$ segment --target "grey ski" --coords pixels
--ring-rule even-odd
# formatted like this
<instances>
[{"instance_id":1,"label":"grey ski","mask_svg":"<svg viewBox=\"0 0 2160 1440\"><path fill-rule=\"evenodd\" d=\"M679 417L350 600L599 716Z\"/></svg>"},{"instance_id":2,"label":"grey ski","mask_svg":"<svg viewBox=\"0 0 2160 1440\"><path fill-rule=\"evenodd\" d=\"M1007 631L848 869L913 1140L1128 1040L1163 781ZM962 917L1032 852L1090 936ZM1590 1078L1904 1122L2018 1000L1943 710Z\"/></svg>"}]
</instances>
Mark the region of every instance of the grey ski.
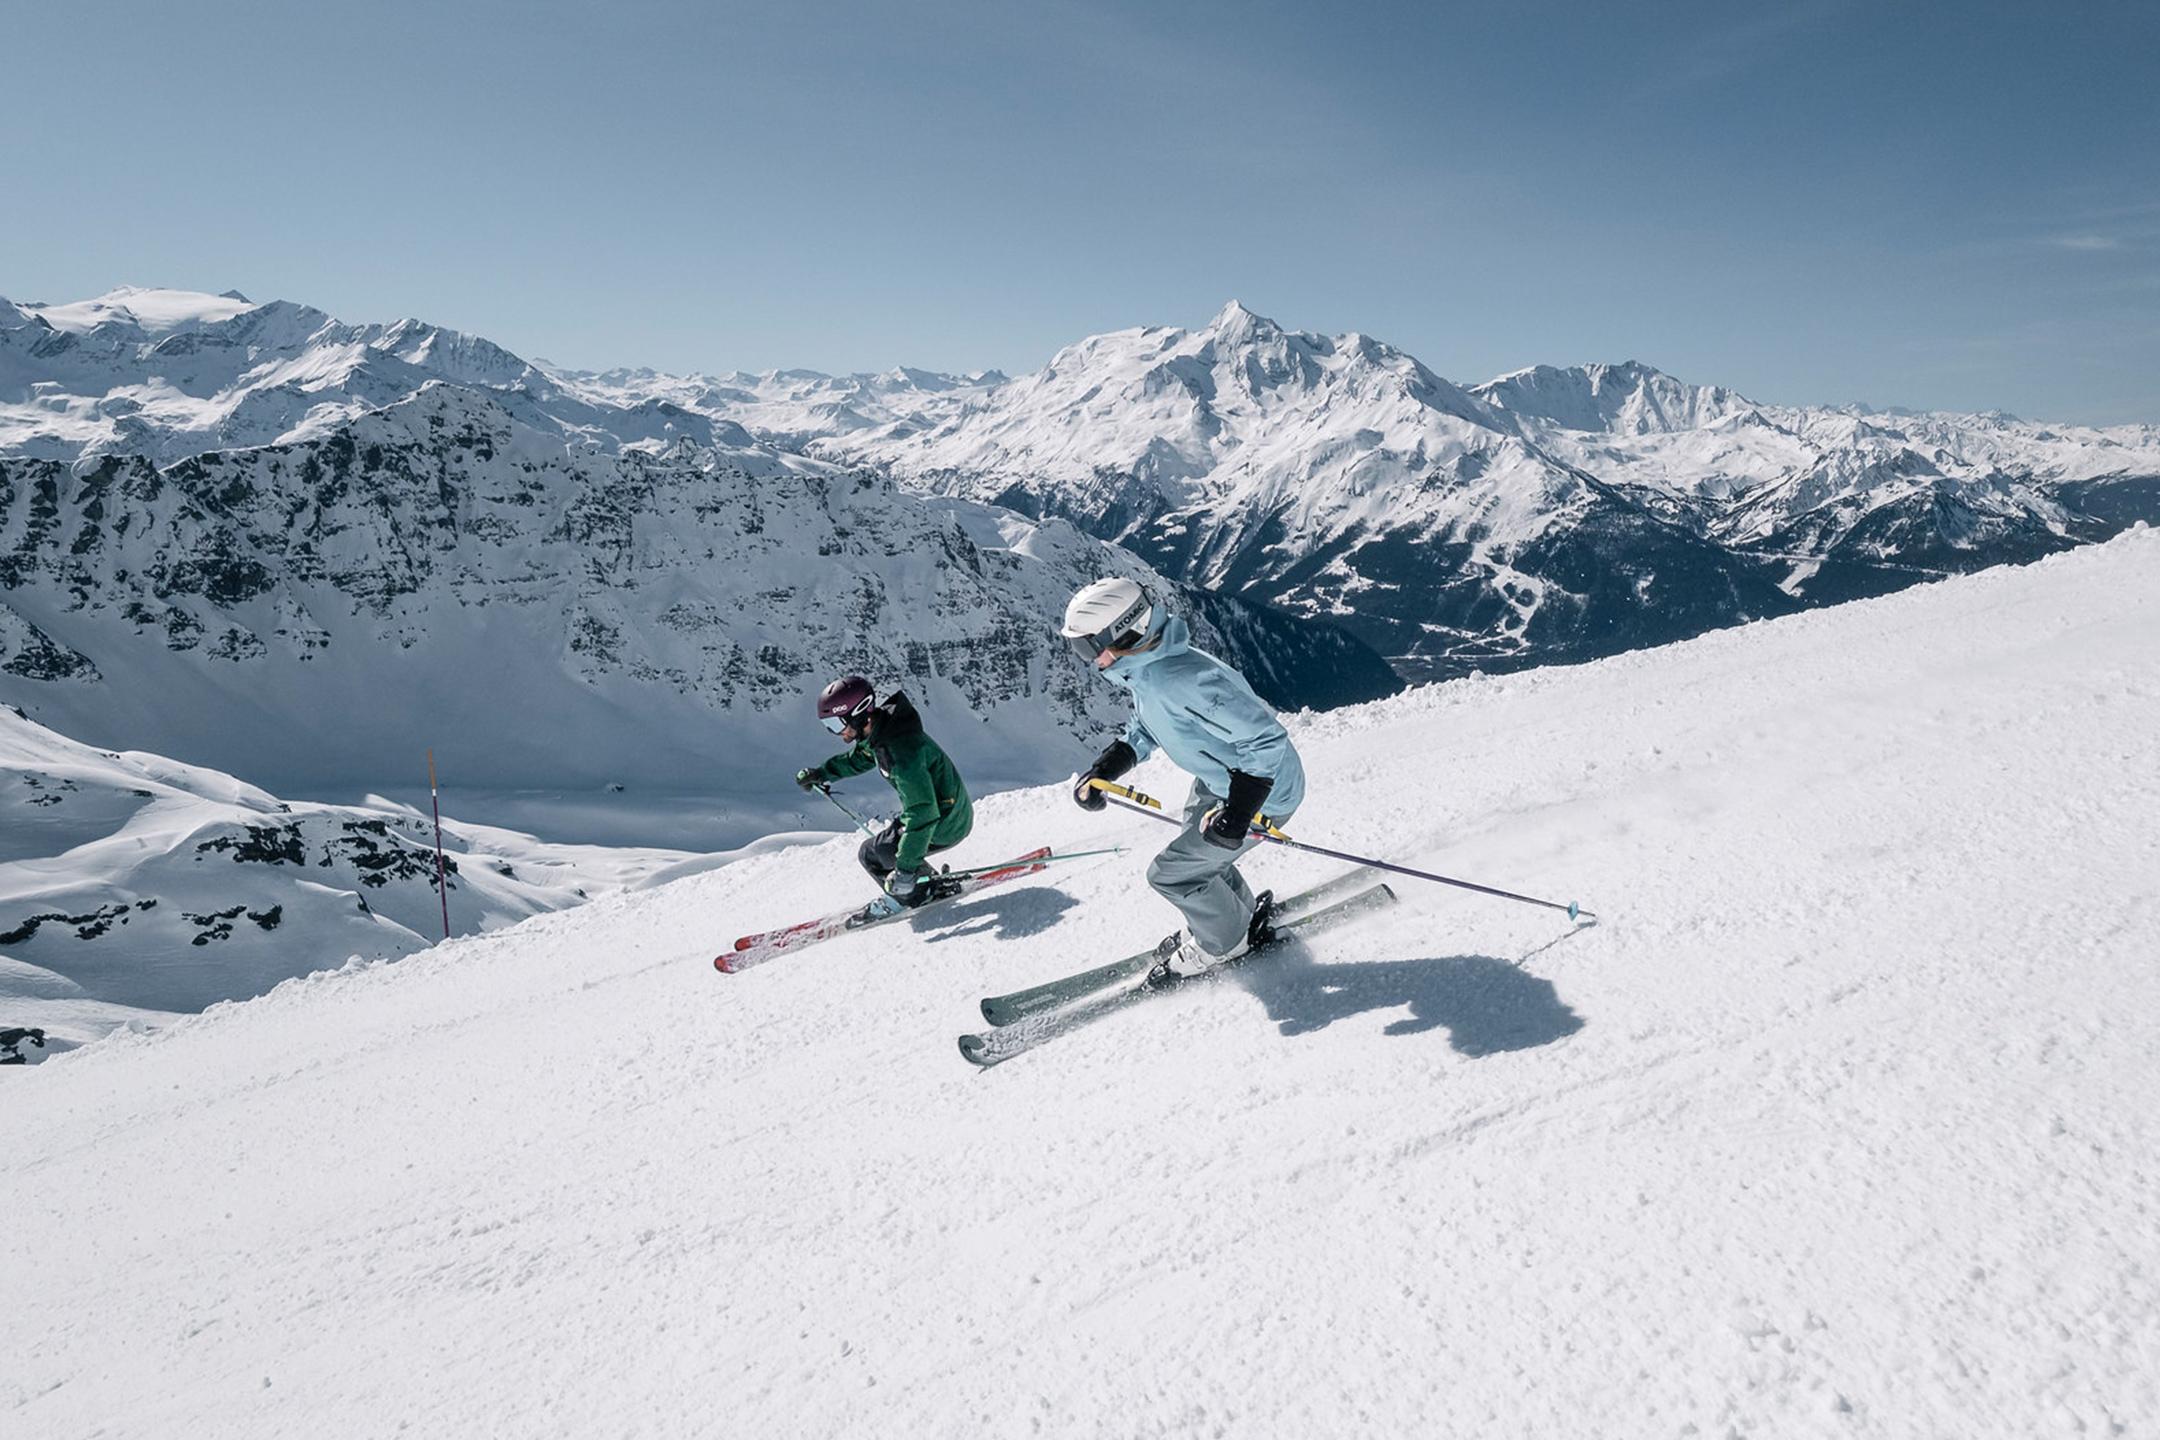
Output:
<instances>
[{"instance_id":1,"label":"grey ski","mask_svg":"<svg viewBox=\"0 0 2160 1440\"><path fill-rule=\"evenodd\" d=\"M1188 981L1158 988L1144 982L1153 964L1152 951L1121 963L1133 977L1120 987L1100 988L1062 1009L1033 1015L1005 1026L959 1037L958 1044L964 1059L985 1069L1151 998L1196 982L1209 981L1288 940L1301 937L1394 903L1396 896L1390 887L1381 883L1338 901L1305 911L1277 924L1274 939L1246 956Z\"/></svg>"},{"instance_id":2,"label":"grey ski","mask_svg":"<svg viewBox=\"0 0 2160 1440\"><path fill-rule=\"evenodd\" d=\"M1153 963L1153 951L1003 995L983 998L979 1010L988 1024L1002 1027L1064 1007L1099 991L1120 986L1148 972ZM1275 912L1278 929L1288 920L1310 912L1363 882L1368 876L1366 871L1354 870L1277 902Z\"/></svg>"}]
</instances>

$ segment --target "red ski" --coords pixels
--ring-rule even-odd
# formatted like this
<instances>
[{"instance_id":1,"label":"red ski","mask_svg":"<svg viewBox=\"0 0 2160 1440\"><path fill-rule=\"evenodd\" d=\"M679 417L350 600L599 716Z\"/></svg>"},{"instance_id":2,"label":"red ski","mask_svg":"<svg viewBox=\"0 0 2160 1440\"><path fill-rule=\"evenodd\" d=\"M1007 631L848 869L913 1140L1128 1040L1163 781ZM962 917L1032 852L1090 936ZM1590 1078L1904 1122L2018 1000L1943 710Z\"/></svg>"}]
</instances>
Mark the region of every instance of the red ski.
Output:
<instances>
[{"instance_id":1,"label":"red ski","mask_svg":"<svg viewBox=\"0 0 2160 1440\"><path fill-rule=\"evenodd\" d=\"M1054 861L1078 856L1055 856L1047 846L995 866L951 875L954 887L951 893L911 910L905 909L889 915L872 913L875 907L862 907L786 927L745 936L736 941L731 951L716 957L714 967L723 973L736 973L784 954L803 949L831 938L903 919L997 884L1039 872Z\"/></svg>"}]
</instances>

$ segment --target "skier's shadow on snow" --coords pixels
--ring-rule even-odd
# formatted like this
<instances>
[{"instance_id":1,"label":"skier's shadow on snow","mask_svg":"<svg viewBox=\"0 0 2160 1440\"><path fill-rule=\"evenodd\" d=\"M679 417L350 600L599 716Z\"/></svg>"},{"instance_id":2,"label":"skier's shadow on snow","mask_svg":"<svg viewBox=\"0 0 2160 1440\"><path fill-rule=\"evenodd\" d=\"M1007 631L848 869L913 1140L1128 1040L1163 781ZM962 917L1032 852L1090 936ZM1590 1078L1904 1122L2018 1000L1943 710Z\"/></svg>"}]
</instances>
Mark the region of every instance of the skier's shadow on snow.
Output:
<instances>
[{"instance_id":1,"label":"skier's shadow on snow","mask_svg":"<svg viewBox=\"0 0 2160 1440\"><path fill-rule=\"evenodd\" d=\"M929 943L994 934L1004 939L1026 938L1050 929L1077 901L1051 887L1033 887L941 903L914 920L913 928Z\"/></svg>"},{"instance_id":2,"label":"skier's shadow on snow","mask_svg":"<svg viewBox=\"0 0 2160 1440\"><path fill-rule=\"evenodd\" d=\"M1287 947L1272 964L1252 968L1238 976L1242 985L1260 1000L1283 1036L1305 1035L1359 1013L1408 1007L1409 1015L1385 1026L1386 1035L1415 1035L1445 1027L1453 1049L1470 1058L1527 1049L1554 1042L1580 1030L1585 1023L1558 995L1552 983L1502 959L1481 955L1345 964L1318 963L1302 946Z\"/></svg>"}]
</instances>

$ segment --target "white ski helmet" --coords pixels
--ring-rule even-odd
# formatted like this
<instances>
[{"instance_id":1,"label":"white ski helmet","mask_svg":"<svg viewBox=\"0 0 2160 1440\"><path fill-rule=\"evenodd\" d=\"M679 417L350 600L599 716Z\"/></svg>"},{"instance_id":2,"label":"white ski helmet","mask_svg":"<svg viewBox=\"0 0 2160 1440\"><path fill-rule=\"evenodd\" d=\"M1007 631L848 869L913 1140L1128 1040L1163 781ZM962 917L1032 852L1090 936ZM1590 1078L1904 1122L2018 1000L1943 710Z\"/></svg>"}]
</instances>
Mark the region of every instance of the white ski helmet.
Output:
<instances>
[{"instance_id":1,"label":"white ski helmet","mask_svg":"<svg viewBox=\"0 0 2160 1440\"><path fill-rule=\"evenodd\" d=\"M1061 632L1077 655L1094 662L1106 649L1133 649L1157 632L1168 615L1144 586L1129 578L1103 578L1080 589L1069 602Z\"/></svg>"}]
</instances>

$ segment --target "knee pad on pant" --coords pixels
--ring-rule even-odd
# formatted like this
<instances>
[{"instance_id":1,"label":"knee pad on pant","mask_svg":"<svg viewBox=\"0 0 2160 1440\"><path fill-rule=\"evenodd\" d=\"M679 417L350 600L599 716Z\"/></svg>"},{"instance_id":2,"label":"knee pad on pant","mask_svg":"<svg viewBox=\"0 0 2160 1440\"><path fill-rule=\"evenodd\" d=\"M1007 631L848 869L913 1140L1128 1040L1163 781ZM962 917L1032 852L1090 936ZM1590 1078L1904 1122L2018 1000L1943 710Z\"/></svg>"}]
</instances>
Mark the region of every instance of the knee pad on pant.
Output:
<instances>
[{"instance_id":1,"label":"knee pad on pant","mask_svg":"<svg viewBox=\"0 0 2160 1440\"><path fill-rule=\"evenodd\" d=\"M882 846L878 837L866 838L858 850L858 862L873 879L881 882L894 868L894 856Z\"/></svg>"},{"instance_id":2,"label":"knee pad on pant","mask_svg":"<svg viewBox=\"0 0 2160 1440\"><path fill-rule=\"evenodd\" d=\"M1196 865L1192 856L1180 854L1175 847L1157 855L1147 868L1146 879L1152 889L1165 898L1172 899L1191 890L1196 882L1204 886L1218 867L1204 864Z\"/></svg>"}]
</instances>

